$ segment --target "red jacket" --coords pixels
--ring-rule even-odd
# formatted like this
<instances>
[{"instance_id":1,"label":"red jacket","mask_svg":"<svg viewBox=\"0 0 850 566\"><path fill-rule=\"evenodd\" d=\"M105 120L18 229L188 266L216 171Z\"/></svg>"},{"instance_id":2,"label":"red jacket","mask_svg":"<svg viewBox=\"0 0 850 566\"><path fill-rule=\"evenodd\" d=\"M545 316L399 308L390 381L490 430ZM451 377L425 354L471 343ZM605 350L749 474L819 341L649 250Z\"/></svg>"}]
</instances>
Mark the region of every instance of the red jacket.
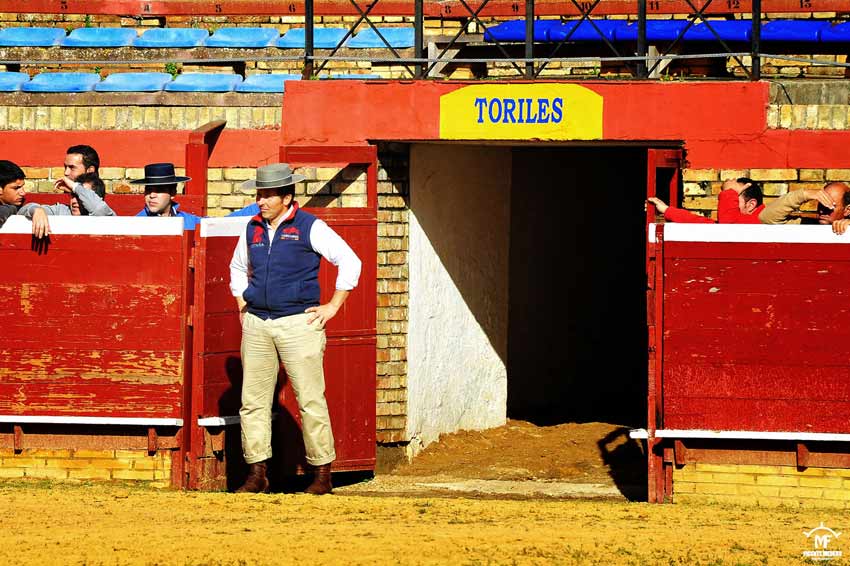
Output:
<instances>
[{"instance_id":1,"label":"red jacket","mask_svg":"<svg viewBox=\"0 0 850 566\"><path fill-rule=\"evenodd\" d=\"M738 200L739 195L733 188L721 191L718 200L718 223L725 224L760 224L759 217L760 212L766 207L763 203L750 214L744 214L740 212Z\"/></svg>"},{"instance_id":2,"label":"red jacket","mask_svg":"<svg viewBox=\"0 0 850 566\"><path fill-rule=\"evenodd\" d=\"M738 194L733 188L721 191L718 200L718 223L723 224L760 224L759 215L765 205L761 205L750 214L744 214L740 212L738 202ZM672 207L668 207L664 215L665 220L669 222L688 223L715 223L712 219L696 214L680 208Z\"/></svg>"}]
</instances>

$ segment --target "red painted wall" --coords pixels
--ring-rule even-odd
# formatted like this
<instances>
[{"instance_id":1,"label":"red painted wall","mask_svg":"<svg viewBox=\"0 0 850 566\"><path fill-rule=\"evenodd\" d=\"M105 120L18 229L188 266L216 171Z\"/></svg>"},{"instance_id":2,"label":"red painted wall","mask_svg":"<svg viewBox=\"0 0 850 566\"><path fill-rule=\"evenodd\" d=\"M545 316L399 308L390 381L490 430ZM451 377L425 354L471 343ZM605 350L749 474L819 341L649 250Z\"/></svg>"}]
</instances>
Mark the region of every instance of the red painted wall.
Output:
<instances>
[{"instance_id":1,"label":"red painted wall","mask_svg":"<svg viewBox=\"0 0 850 566\"><path fill-rule=\"evenodd\" d=\"M89 144L99 152L102 167L141 167L148 163L171 162L180 168L185 165L185 147L189 139L189 130L158 131L9 131L0 133L3 150L3 159L11 160L21 166L43 167L55 163L56 168L62 165L67 147L77 144ZM211 154L210 167L253 167L277 161L280 143L280 132L276 130L229 130L225 129Z\"/></svg>"},{"instance_id":2,"label":"red painted wall","mask_svg":"<svg viewBox=\"0 0 850 566\"><path fill-rule=\"evenodd\" d=\"M769 88L768 82L724 82L653 83L633 82L577 82L604 97L603 137L611 141L684 141L690 168L850 168L850 153L845 150L850 140L850 132L835 131L768 130L766 126ZM283 144L307 145L324 144L362 144L369 140L439 140L439 96L473 83L409 81L331 82L305 81L288 83L283 109Z\"/></svg>"}]
</instances>

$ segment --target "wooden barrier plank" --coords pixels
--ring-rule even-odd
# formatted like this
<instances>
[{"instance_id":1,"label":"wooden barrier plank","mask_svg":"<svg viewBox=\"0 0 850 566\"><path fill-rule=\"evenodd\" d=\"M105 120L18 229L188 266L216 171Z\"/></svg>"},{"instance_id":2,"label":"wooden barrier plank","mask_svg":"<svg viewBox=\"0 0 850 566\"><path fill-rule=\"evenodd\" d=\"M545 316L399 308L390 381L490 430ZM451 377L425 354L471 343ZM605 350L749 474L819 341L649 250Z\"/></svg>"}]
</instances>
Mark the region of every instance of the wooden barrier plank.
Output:
<instances>
[{"instance_id":1,"label":"wooden barrier plank","mask_svg":"<svg viewBox=\"0 0 850 566\"><path fill-rule=\"evenodd\" d=\"M3 379L0 383L0 414L31 415L68 415L79 416L161 418L182 418L179 397L182 387L177 383L166 386L156 384L124 383L94 383L85 380L67 379L53 379L37 386L8 383Z\"/></svg>"},{"instance_id":2,"label":"wooden barrier plank","mask_svg":"<svg viewBox=\"0 0 850 566\"><path fill-rule=\"evenodd\" d=\"M673 362L668 369L670 373L665 376L665 399L709 398L764 399L786 400L805 399L841 403L850 401L850 367L809 366L805 368L776 364L715 364L677 363ZM825 391L829 391L829 397L825 398Z\"/></svg>"},{"instance_id":3,"label":"wooden barrier plank","mask_svg":"<svg viewBox=\"0 0 850 566\"><path fill-rule=\"evenodd\" d=\"M672 428L696 428L718 430L736 429L762 431L845 432L850 430L850 401L829 401L782 399L739 399L723 397L725 398L665 399L665 426Z\"/></svg>"}]
</instances>

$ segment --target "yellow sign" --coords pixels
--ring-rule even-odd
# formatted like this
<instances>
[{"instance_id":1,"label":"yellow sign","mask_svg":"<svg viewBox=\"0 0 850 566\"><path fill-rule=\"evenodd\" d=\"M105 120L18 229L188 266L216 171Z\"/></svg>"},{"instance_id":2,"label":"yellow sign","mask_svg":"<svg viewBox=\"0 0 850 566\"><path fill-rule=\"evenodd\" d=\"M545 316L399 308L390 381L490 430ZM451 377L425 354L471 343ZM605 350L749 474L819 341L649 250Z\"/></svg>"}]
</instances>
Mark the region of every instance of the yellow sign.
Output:
<instances>
[{"instance_id":1,"label":"yellow sign","mask_svg":"<svg viewBox=\"0 0 850 566\"><path fill-rule=\"evenodd\" d=\"M547 140L589 140L602 138L603 104L602 96L585 87L573 84L543 83L539 84L471 85L441 96L440 101L440 139Z\"/></svg>"}]
</instances>

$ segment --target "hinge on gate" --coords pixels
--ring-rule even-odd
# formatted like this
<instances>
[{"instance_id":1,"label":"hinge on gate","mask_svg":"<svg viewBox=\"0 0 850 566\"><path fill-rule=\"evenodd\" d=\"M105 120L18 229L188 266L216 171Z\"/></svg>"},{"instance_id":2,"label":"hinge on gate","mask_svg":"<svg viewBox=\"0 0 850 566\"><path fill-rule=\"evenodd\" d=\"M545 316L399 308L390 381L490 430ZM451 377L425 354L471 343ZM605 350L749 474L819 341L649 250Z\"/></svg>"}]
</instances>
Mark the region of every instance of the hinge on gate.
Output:
<instances>
[{"instance_id":1,"label":"hinge on gate","mask_svg":"<svg viewBox=\"0 0 850 566\"><path fill-rule=\"evenodd\" d=\"M194 270L195 268L195 254L196 252L194 247L192 247L190 253L188 261L188 265L190 269Z\"/></svg>"},{"instance_id":2,"label":"hinge on gate","mask_svg":"<svg viewBox=\"0 0 850 566\"><path fill-rule=\"evenodd\" d=\"M15 454L21 454L23 450L23 433L21 425L13 425L13 448Z\"/></svg>"},{"instance_id":3,"label":"hinge on gate","mask_svg":"<svg viewBox=\"0 0 850 566\"><path fill-rule=\"evenodd\" d=\"M195 309L195 305L191 304L188 309L187 318L187 325L190 327L194 327Z\"/></svg>"},{"instance_id":4,"label":"hinge on gate","mask_svg":"<svg viewBox=\"0 0 850 566\"><path fill-rule=\"evenodd\" d=\"M148 447L147 445L148 455L155 455L158 450L158 436L155 427L149 427L148 430L147 441Z\"/></svg>"}]
</instances>

